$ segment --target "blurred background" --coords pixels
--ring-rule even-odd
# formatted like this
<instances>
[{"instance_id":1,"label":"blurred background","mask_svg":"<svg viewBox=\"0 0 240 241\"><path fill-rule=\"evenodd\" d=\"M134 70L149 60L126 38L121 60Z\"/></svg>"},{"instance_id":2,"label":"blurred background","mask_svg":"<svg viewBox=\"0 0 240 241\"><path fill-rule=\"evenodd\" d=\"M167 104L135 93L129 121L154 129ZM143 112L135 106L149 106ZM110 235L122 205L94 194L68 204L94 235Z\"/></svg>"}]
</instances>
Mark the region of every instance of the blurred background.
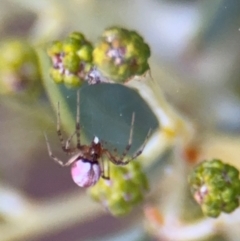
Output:
<instances>
[{"instance_id":1,"label":"blurred background","mask_svg":"<svg viewBox=\"0 0 240 241\"><path fill-rule=\"evenodd\" d=\"M26 40L38 49L44 49L51 41L63 38L72 31L82 31L89 40L95 42L105 28L116 25L139 32L151 48L150 66L152 78L159 83L169 103L193 122L200 134L198 139L208 138L205 144L209 149L215 150L220 155L223 146L228 146L229 151L222 154L229 159L229 152L235 158L240 144L239 134L240 130L240 72L239 68L240 54L240 2L236 0L181 0L133 0L129 1L89 0L44 0L40 1L18 0L0 0L0 38L3 43L15 38ZM15 241L95 241L108 240L119 241L123 240L136 241L162 240L144 229L146 222L140 206L127 216L119 218L113 217L105 211L72 182L69 170L58 166L49 158L43 133L47 133L54 153L59 157L66 160L65 154L61 152L56 132L56 115L48 99L44 90L37 100L20 100L11 95L1 94L0 101L0 241ZM136 118L133 151L142 143L149 128L157 128L157 122L147 105L134 91L122 86L106 85L86 86L81 88L81 122L85 140L90 142L95 134L121 151L126 144L132 112L136 111ZM76 103L76 91L68 90L63 85L62 90L67 100L67 104L75 115ZM48 75L48 58L45 63L41 63L42 76ZM231 240L223 235L215 240ZM159 157L159 161L164 162L167 157ZM72 124L67 131L75 130ZM65 110L63 105L63 116Z\"/></svg>"}]
</instances>

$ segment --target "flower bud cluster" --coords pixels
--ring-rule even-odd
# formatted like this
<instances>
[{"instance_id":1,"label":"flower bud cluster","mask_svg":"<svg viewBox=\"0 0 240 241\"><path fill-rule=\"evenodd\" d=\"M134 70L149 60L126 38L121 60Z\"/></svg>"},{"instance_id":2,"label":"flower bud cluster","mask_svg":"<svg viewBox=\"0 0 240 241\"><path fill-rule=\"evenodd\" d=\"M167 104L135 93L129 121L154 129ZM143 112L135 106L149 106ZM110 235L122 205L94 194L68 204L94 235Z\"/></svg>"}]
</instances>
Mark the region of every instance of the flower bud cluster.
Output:
<instances>
[{"instance_id":1,"label":"flower bud cluster","mask_svg":"<svg viewBox=\"0 0 240 241\"><path fill-rule=\"evenodd\" d=\"M219 160L214 159L210 161L205 161L199 164L195 169L189 176L189 182L191 186L191 191L195 199L201 206L203 213L208 216L213 217L217 217L222 213L220 212L230 213L236 209L239 205L240 186L239 171L234 167Z\"/></svg>"},{"instance_id":2,"label":"flower bud cluster","mask_svg":"<svg viewBox=\"0 0 240 241\"><path fill-rule=\"evenodd\" d=\"M89 189L92 197L97 201L101 203L106 209L110 211L113 215L118 216L126 214L131 211L132 208L143 200L145 194L148 189L148 181L146 176L143 172L140 163L136 161L131 161L128 165L124 166L117 166L109 163L110 167L110 180L106 180L102 178L100 180L96 185Z\"/></svg>"},{"instance_id":3,"label":"flower bud cluster","mask_svg":"<svg viewBox=\"0 0 240 241\"><path fill-rule=\"evenodd\" d=\"M4 41L0 45L0 94L17 96L21 95L28 95L35 96L41 89L41 85L39 68L38 59L35 51L33 47L28 43L22 40L9 39Z\"/></svg>"},{"instance_id":4,"label":"flower bud cluster","mask_svg":"<svg viewBox=\"0 0 240 241\"><path fill-rule=\"evenodd\" d=\"M124 82L136 75L142 75L149 69L148 60L150 56L150 49L141 36L136 32L117 27L113 27L104 31L100 40L94 48L92 46L90 42L86 40L83 34L77 32L71 33L65 41L54 41L48 49L48 54L52 61L51 76L56 83L63 83L70 87L79 87L85 80L90 84L94 84L104 82Z\"/></svg>"},{"instance_id":5,"label":"flower bud cluster","mask_svg":"<svg viewBox=\"0 0 240 241\"><path fill-rule=\"evenodd\" d=\"M52 67L50 71L50 74L55 83L63 83L67 86L72 87L78 87L86 80L88 72L89 72L92 66L92 54L93 48L90 42L85 39L84 35L78 32L73 32L63 41L56 41L52 43L47 52L50 57L52 61Z\"/></svg>"},{"instance_id":6,"label":"flower bud cluster","mask_svg":"<svg viewBox=\"0 0 240 241\"><path fill-rule=\"evenodd\" d=\"M138 33L134 31L130 31L126 29L116 27L112 27L104 31L100 40L96 46L93 52L93 59L94 63L97 67L105 76L118 82L123 82L132 77L136 75L140 75L144 74L148 69L149 71L148 59L150 56L150 50L149 46L145 43L143 39Z\"/></svg>"}]
</instances>

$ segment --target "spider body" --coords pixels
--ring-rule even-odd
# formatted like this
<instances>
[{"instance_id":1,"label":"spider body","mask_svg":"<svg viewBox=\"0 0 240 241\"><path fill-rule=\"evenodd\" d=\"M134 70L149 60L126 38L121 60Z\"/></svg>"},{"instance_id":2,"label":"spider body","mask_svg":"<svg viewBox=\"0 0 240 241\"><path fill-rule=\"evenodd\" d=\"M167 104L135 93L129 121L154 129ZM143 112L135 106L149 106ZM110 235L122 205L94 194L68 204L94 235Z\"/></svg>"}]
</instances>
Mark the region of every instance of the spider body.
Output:
<instances>
[{"instance_id":1,"label":"spider body","mask_svg":"<svg viewBox=\"0 0 240 241\"><path fill-rule=\"evenodd\" d=\"M73 163L71 167L71 173L73 181L79 186L82 187L89 187L95 185L98 181L101 176L101 169L99 164L98 161L94 161L86 159L83 159L78 157Z\"/></svg>"},{"instance_id":2,"label":"spider body","mask_svg":"<svg viewBox=\"0 0 240 241\"><path fill-rule=\"evenodd\" d=\"M135 114L133 113L128 143L124 151L120 157L116 156L116 150L113 154L107 149L103 146L98 137L94 137L94 138L90 145L81 145L80 140L80 125L79 118L80 120L79 104L80 100L79 93L78 91L77 104L76 128L73 134L65 141L62 136L60 125L60 115L59 104L58 102L57 121L57 133L59 137L61 144L62 150L67 154L73 156L65 163L60 160L60 159L53 155L49 142L46 135L45 135L49 156L57 163L62 167L71 166L71 173L73 181L80 187L89 187L95 185L101 177L108 180L110 175L109 164L107 170L107 174L104 165L103 157L105 157L115 165L126 165L132 160L139 156L142 152L145 146L150 133L150 130L145 141L138 151L130 158L126 158L126 156L131 147L132 142L133 128L135 118ZM71 140L76 134L77 143L76 147L72 148L70 146Z\"/></svg>"},{"instance_id":3,"label":"spider body","mask_svg":"<svg viewBox=\"0 0 240 241\"><path fill-rule=\"evenodd\" d=\"M71 169L71 173L73 181L79 186L82 187L89 187L95 185L98 181L101 176L101 169L98 161L101 156L101 154L102 146L97 137L95 137L90 147L86 146L81 147L83 150L72 157L69 161L72 162ZM82 157L84 156L85 158Z\"/></svg>"}]
</instances>

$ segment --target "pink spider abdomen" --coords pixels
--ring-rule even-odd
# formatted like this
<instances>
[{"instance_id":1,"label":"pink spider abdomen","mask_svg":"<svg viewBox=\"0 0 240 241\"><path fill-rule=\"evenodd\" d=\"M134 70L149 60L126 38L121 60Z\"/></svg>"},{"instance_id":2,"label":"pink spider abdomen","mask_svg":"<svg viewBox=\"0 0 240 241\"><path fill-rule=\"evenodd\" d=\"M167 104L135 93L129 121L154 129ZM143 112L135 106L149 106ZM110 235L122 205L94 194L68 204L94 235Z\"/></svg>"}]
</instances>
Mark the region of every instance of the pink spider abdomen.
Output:
<instances>
[{"instance_id":1,"label":"pink spider abdomen","mask_svg":"<svg viewBox=\"0 0 240 241\"><path fill-rule=\"evenodd\" d=\"M101 171L98 162L88 161L90 160L84 159L79 159L72 164L71 169L71 173L73 181L79 186L82 187L89 187L95 185L98 181L101 175Z\"/></svg>"}]
</instances>

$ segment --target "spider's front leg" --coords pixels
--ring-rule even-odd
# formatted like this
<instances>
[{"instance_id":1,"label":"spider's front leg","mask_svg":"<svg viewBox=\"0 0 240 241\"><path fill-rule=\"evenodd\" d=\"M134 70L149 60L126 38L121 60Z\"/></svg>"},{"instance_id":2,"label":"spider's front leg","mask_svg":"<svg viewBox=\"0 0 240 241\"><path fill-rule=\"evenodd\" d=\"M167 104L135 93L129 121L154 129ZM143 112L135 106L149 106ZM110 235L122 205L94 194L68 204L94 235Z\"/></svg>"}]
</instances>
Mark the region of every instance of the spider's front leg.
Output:
<instances>
[{"instance_id":1,"label":"spider's front leg","mask_svg":"<svg viewBox=\"0 0 240 241\"><path fill-rule=\"evenodd\" d=\"M60 159L53 155L49 142L46 134L44 132L44 134L46 141L48 151L49 157L53 159L56 163L63 167L66 166L70 165L67 163L64 164Z\"/></svg>"},{"instance_id":2,"label":"spider's front leg","mask_svg":"<svg viewBox=\"0 0 240 241\"><path fill-rule=\"evenodd\" d=\"M76 149L77 148L70 148L70 144L72 139L75 135L78 135L78 130L76 129L72 135L66 140L66 143L64 140L62 135L61 126L60 109L60 104L58 101L57 114L57 132L61 145L62 150L68 154L69 155L71 155L75 153Z\"/></svg>"},{"instance_id":3,"label":"spider's front leg","mask_svg":"<svg viewBox=\"0 0 240 241\"><path fill-rule=\"evenodd\" d=\"M76 118L76 129L75 133L76 131L77 143L77 148L80 149L81 149L80 134L80 90L78 90L77 95L77 103Z\"/></svg>"}]
</instances>

